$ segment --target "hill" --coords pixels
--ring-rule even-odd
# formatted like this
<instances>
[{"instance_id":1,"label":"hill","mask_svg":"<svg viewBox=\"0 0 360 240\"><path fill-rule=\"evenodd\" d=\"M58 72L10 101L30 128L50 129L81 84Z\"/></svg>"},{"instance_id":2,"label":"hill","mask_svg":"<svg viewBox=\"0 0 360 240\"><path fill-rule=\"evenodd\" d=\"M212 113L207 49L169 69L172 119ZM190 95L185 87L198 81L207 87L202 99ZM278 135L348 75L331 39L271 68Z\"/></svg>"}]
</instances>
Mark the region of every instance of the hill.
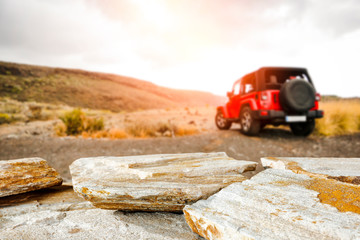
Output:
<instances>
[{"instance_id":1,"label":"hill","mask_svg":"<svg viewBox=\"0 0 360 240\"><path fill-rule=\"evenodd\" d=\"M100 73L74 69L55 68L29 65L4 62L0 62L0 96L7 97L21 101L33 101L57 104L64 104L76 107L90 108L95 109L107 109L113 111L129 111L142 109L146 109L194 106L216 105L221 104L225 101L224 97L217 96L207 92L184 90L179 90L162 87L149 82L113 74Z\"/></svg>"}]
</instances>

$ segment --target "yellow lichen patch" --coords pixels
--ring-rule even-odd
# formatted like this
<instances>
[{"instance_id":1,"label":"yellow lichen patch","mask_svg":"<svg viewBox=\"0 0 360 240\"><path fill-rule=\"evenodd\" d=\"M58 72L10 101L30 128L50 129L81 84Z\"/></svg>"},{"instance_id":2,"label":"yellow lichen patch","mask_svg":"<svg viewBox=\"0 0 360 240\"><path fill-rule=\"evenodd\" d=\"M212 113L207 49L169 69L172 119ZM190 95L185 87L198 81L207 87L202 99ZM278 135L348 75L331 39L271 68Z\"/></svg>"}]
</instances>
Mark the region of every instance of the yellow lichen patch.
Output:
<instances>
[{"instance_id":1,"label":"yellow lichen patch","mask_svg":"<svg viewBox=\"0 0 360 240\"><path fill-rule=\"evenodd\" d=\"M4 161L0 163L0 196L2 197L26 192L54 186L61 185L63 181L54 168L49 167L45 160L37 158L32 159L24 159L12 160Z\"/></svg>"},{"instance_id":2,"label":"yellow lichen patch","mask_svg":"<svg viewBox=\"0 0 360 240\"><path fill-rule=\"evenodd\" d=\"M348 211L360 214L360 186L341 182L332 179L318 178L312 178L307 187L312 190L316 191L319 193L318 197L321 203L329 204L330 205L336 207L339 211L344 212L348 212Z\"/></svg>"},{"instance_id":3,"label":"yellow lichen patch","mask_svg":"<svg viewBox=\"0 0 360 240\"><path fill-rule=\"evenodd\" d=\"M81 189L81 193L86 194L91 193L91 191L89 191L89 189L85 187L82 187Z\"/></svg>"},{"instance_id":4,"label":"yellow lichen patch","mask_svg":"<svg viewBox=\"0 0 360 240\"><path fill-rule=\"evenodd\" d=\"M311 179L303 185L308 189L313 190L319 193L318 197L321 203L328 204L335 207L342 212L352 212L360 214L360 186L349 183L346 183L346 177L330 177L326 175L322 174L317 174L308 172L303 169L295 162L288 162L286 164L290 170L296 173L300 174L304 174L310 177ZM348 177L348 180L353 178ZM354 179L358 178L356 177Z\"/></svg>"}]
</instances>

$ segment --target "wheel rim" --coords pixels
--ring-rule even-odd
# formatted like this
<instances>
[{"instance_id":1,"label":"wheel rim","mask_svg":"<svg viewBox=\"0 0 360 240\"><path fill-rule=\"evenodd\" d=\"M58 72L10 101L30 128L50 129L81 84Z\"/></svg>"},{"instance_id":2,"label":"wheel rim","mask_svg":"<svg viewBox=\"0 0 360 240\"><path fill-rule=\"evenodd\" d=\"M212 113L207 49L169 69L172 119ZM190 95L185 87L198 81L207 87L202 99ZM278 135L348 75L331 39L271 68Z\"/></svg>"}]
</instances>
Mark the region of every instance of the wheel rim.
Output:
<instances>
[{"instance_id":1,"label":"wheel rim","mask_svg":"<svg viewBox=\"0 0 360 240\"><path fill-rule=\"evenodd\" d=\"M216 119L217 121L218 126L223 127L225 127L226 123L226 119L223 118L223 114L218 114Z\"/></svg>"},{"instance_id":2,"label":"wheel rim","mask_svg":"<svg viewBox=\"0 0 360 240\"><path fill-rule=\"evenodd\" d=\"M245 132L249 131L249 130L251 126L251 120L252 122L251 116L249 112L244 112L244 113L241 120L241 126L244 132L245 130Z\"/></svg>"}]
</instances>

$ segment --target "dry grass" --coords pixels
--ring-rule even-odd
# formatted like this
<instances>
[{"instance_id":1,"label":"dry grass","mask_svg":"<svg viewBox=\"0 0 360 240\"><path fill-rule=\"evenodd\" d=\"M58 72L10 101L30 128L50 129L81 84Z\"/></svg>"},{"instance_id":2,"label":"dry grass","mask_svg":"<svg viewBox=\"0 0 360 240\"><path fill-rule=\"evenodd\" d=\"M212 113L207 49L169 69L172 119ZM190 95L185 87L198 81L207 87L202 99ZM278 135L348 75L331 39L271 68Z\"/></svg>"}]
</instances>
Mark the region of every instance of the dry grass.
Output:
<instances>
[{"instance_id":1,"label":"dry grass","mask_svg":"<svg viewBox=\"0 0 360 240\"><path fill-rule=\"evenodd\" d=\"M62 116L60 118L62 121L65 128L62 127L58 125L56 129L56 131L57 135L62 136L64 134L61 130L65 130L66 135L78 135L83 133L84 132L92 134L99 133L104 130L104 122L103 117L88 117L81 109L77 108L67 112Z\"/></svg>"},{"instance_id":2,"label":"dry grass","mask_svg":"<svg viewBox=\"0 0 360 240\"><path fill-rule=\"evenodd\" d=\"M63 106L58 106L49 104L34 102L22 102L14 100L7 98L0 98L0 113L3 116L7 116L7 121L3 121L2 123L23 122L36 121L40 120L44 121L58 118L63 110Z\"/></svg>"},{"instance_id":3,"label":"dry grass","mask_svg":"<svg viewBox=\"0 0 360 240\"><path fill-rule=\"evenodd\" d=\"M321 102L320 109L324 110L324 118L316 120L316 132L318 135L329 136L348 134L354 133L360 131L360 100L339 100L337 101L333 101Z\"/></svg>"},{"instance_id":4,"label":"dry grass","mask_svg":"<svg viewBox=\"0 0 360 240\"><path fill-rule=\"evenodd\" d=\"M57 123L54 128L55 135L61 137L70 135L79 136L86 138L106 138L113 139L136 138L167 137L171 137L191 135L199 133L205 116L199 114L197 109L190 109L198 114L187 114L190 110L173 109L140 111L132 113L123 112L121 113L115 113L105 110L97 110L74 108L63 105L57 105L33 102L22 102L6 98L0 97L0 124L10 124L18 122L25 122L43 120L43 121L59 119L63 121ZM194 124L186 124L191 121ZM195 120L198 124L195 127Z\"/></svg>"},{"instance_id":5,"label":"dry grass","mask_svg":"<svg viewBox=\"0 0 360 240\"><path fill-rule=\"evenodd\" d=\"M141 138L164 137L173 137L180 136L193 135L199 133L198 129L194 127L190 127L184 126L179 127L173 124L169 123L160 122L154 123L140 121L138 122L128 123L124 129L115 128L106 130L91 132L87 131L83 131L80 135L84 138L105 138L114 139L137 138ZM57 133L58 136L62 136L63 132L62 130L60 135Z\"/></svg>"},{"instance_id":6,"label":"dry grass","mask_svg":"<svg viewBox=\"0 0 360 240\"><path fill-rule=\"evenodd\" d=\"M170 122L163 122L151 123L140 121L141 122L137 122L130 124L128 124L125 129L129 136L134 137L140 138L157 137L171 137L180 136L191 135L195 134L199 132L197 128L185 126L178 126Z\"/></svg>"}]
</instances>

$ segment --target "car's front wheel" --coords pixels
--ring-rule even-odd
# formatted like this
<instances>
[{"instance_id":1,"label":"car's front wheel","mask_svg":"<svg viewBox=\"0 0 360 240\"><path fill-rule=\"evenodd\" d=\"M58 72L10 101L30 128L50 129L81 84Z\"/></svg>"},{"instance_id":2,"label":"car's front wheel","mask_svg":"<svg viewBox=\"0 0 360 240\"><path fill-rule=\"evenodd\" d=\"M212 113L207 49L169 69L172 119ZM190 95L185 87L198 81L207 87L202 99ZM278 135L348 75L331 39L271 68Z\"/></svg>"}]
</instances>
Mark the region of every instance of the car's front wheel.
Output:
<instances>
[{"instance_id":1,"label":"car's front wheel","mask_svg":"<svg viewBox=\"0 0 360 240\"><path fill-rule=\"evenodd\" d=\"M243 134L251 136L256 135L259 133L260 129L260 122L254 118L250 108L249 107L245 107L241 110L240 119L241 131Z\"/></svg>"},{"instance_id":2,"label":"car's front wheel","mask_svg":"<svg viewBox=\"0 0 360 240\"><path fill-rule=\"evenodd\" d=\"M291 130L294 135L299 136L306 136L310 135L313 131L315 127L315 122L312 118L311 120L306 122L292 123L290 125Z\"/></svg>"},{"instance_id":3,"label":"car's front wheel","mask_svg":"<svg viewBox=\"0 0 360 240\"><path fill-rule=\"evenodd\" d=\"M227 130L231 127L232 123L224 118L223 113L220 111L218 111L215 117L215 122L218 129L223 130Z\"/></svg>"}]
</instances>

